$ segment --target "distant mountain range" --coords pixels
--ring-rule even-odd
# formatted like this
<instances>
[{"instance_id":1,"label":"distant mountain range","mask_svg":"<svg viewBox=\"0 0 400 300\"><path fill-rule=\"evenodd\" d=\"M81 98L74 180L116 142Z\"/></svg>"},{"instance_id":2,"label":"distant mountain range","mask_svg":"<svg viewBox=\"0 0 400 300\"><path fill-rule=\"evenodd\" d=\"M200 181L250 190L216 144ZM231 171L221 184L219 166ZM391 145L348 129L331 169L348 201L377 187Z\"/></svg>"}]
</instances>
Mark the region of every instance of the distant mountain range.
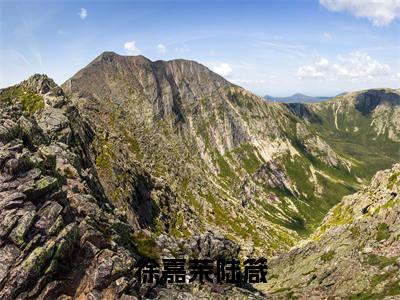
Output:
<instances>
[{"instance_id":1,"label":"distant mountain range","mask_svg":"<svg viewBox=\"0 0 400 300\"><path fill-rule=\"evenodd\" d=\"M269 95L265 95L264 98L271 101L287 103L304 103L321 102L335 97L343 95L347 93L342 93L336 96L332 97L320 96L322 97L316 97L305 95L300 93L296 93L291 96L285 97L274 97Z\"/></svg>"}]
</instances>

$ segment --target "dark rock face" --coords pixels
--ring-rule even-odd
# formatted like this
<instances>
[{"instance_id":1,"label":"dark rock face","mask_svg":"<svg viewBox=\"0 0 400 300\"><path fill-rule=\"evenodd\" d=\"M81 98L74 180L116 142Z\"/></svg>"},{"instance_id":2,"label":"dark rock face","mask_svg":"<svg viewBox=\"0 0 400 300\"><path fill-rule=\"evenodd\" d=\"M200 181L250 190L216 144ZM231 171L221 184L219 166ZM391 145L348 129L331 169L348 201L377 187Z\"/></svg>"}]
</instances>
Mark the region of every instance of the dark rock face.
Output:
<instances>
[{"instance_id":1,"label":"dark rock face","mask_svg":"<svg viewBox=\"0 0 400 300\"><path fill-rule=\"evenodd\" d=\"M321 118L310 109L307 105L308 104L300 103L286 103L288 104L283 104L285 105L296 115L303 119L305 119L311 122L317 123L321 123L322 122Z\"/></svg>"},{"instance_id":2,"label":"dark rock face","mask_svg":"<svg viewBox=\"0 0 400 300\"><path fill-rule=\"evenodd\" d=\"M379 105L384 103L391 106L400 105L400 97L398 94L390 92L386 92L383 90L369 90L357 96L356 99L355 108L360 111L364 115L368 115L372 113L375 108Z\"/></svg>"}]
</instances>

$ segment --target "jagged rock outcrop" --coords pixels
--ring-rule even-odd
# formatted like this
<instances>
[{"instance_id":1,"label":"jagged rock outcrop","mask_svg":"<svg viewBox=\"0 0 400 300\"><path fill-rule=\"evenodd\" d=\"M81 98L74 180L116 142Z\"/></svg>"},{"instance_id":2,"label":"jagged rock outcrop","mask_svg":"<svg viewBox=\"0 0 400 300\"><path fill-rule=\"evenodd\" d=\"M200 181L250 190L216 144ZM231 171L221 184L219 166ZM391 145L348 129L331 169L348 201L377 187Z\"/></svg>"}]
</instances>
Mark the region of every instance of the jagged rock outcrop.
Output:
<instances>
[{"instance_id":1,"label":"jagged rock outcrop","mask_svg":"<svg viewBox=\"0 0 400 300\"><path fill-rule=\"evenodd\" d=\"M209 231L200 235L196 235L189 238L181 238L177 239L169 235L161 234L156 241L161 250L164 257L174 257L178 253L184 254L194 258L203 259L226 259L239 258L240 247L233 242L225 238L224 236L217 232Z\"/></svg>"}]
</instances>

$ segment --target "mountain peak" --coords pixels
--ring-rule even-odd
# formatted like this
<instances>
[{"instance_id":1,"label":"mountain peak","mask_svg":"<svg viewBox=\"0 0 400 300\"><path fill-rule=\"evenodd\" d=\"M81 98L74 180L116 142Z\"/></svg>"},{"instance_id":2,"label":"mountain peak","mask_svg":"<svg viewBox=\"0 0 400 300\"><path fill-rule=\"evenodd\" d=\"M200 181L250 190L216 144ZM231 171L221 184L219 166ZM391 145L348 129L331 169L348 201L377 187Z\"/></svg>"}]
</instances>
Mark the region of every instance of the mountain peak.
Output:
<instances>
[{"instance_id":1,"label":"mountain peak","mask_svg":"<svg viewBox=\"0 0 400 300\"><path fill-rule=\"evenodd\" d=\"M34 92L35 94L39 94L43 95L49 93L50 91L55 95L62 95L63 93L60 87L55 83L53 79L44 74L34 74L27 79L21 82L19 85L25 89Z\"/></svg>"},{"instance_id":2,"label":"mountain peak","mask_svg":"<svg viewBox=\"0 0 400 300\"><path fill-rule=\"evenodd\" d=\"M98 56L86 67L83 70L87 69L90 65L95 64L100 62L119 63L125 62L126 63L137 63L148 64L157 69L168 68L172 71L176 71L188 73L193 73L199 72L213 77L213 79L220 81L227 81L222 77L215 73L202 64L193 60L182 59L164 60L159 60L153 61L146 57L142 55L121 55L116 53L112 51L104 51ZM184 74L189 75L191 74Z\"/></svg>"},{"instance_id":3,"label":"mountain peak","mask_svg":"<svg viewBox=\"0 0 400 300\"><path fill-rule=\"evenodd\" d=\"M142 55L121 55L116 53L112 51L104 51L92 61L92 63L101 62L114 62L126 60L136 61L151 62L149 59Z\"/></svg>"},{"instance_id":4,"label":"mountain peak","mask_svg":"<svg viewBox=\"0 0 400 300\"><path fill-rule=\"evenodd\" d=\"M178 99L178 98L191 100L207 96L222 87L232 85L219 75L213 72L203 65L194 61L181 59L166 61L159 60L154 62L143 56L127 56L119 55L113 52L103 52L88 65L77 73L63 84L63 87L66 92L73 93L79 90L79 95L85 95L91 98L108 97L120 101L124 99L131 99L133 95L128 91L140 91L140 95L146 95L148 99L151 103L169 101L173 98ZM102 86L101 92L97 87ZM157 90L154 94L154 89Z\"/></svg>"},{"instance_id":5,"label":"mountain peak","mask_svg":"<svg viewBox=\"0 0 400 300\"><path fill-rule=\"evenodd\" d=\"M151 64L158 67L169 66L176 69L181 69L181 71L187 69L187 71L199 71L209 73L213 73L220 77L218 74L216 74L200 63L192 60L183 59L163 60L159 60L153 61L146 57L142 55L121 55L116 53L112 51L104 51L92 61L89 65L93 63L101 62L123 62L121 61L130 62L140 62L144 63Z\"/></svg>"},{"instance_id":6,"label":"mountain peak","mask_svg":"<svg viewBox=\"0 0 400 300\"><path fill-rule=\"evenodd\" d=\"M108 57L115 56L122 56L113 51L105 51L103 52L98 56L101 57L105 57L110 56Z\"/></svg>"}]
</instances>

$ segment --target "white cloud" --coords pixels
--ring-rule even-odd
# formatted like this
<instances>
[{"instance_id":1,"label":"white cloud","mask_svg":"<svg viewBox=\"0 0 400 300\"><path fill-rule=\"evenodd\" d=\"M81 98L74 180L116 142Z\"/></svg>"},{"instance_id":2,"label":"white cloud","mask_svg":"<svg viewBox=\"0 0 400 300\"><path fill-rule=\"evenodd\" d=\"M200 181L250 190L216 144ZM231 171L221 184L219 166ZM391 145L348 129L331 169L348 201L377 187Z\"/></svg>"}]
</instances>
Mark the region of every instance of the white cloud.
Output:
<instances>
[{"instance_id":1,"label":"white cloud","mask_svg":"<svg viewBox=\"0 0 400 300\"><path fill-rule=\"evenodd\" d=\"M83 20L87 17L88 14L87 9L83 8L81 8L79 13L79 17Z\"/></svg>"},{"instance_id":2,"label":"white cloud","mask_svg":"<svg viewBox=\"0 0 400 300\"><path fill-rule=\"evenodd\" d=\"M331 33L329 32L324 32L323 35L325 39L331 39L332 37Z\"/></svg>"},{"instance_id":3,"label":"white cloud","mask_svg":"<svg viewBox=\"0 0 400 300\"><path fill-rule=\"evenodd\" d=\"M374 25L379 26L385 26L389 24L394 20L400 18L400 0L319 0L320 4L327 8L329 10L336 12L347 11L356 17L364 17L369 19Z\"/></svg>"},{"instance_id":4,"label":"white cloud","mask_svg":"<svg viewBox=\"0 0 400 300\"><path fill-rule=\"evenodd\" d=\"M167 49L165 48L167 47L163 44L161 43L157 45L157 50L159 54L165 54Z\"/></svg>"},{"instance_id":5,"label":"white cloud","mask_svg":"<svg viewBox=\"0 0 400 300\"><path fill-rule=\"evenodd\" d=\"M224 77L228 77L232 75L233 70L230 64L223 62L220 62L216 63L211 63L209 64L212 71Z\"/></svg>"},{"instance_id":6,"label":"white cloud","mask_svg":"<svg viewBox=\"0 0 400 300\"><path fill-rule=\"evenodd\" d=\"M136 41L130 41L125 43L124 42L124 47L128 55L139 55L140 53L140 49L136 47Z\"/></svg>"},{"instance_id":7,"label":"white cloud","mask_svg":"<svg viewBox=\"0 0 400 300\"><path fill-rule=\"evenodd\" d=\"M345 56L338 56L336 64L323 57L318 58L312 65L308 65L298 68L296 75L299 78L333 79L344 78L351 78L355 79L362 78L371 78L390 75L391 70L389 65L380 62L371 58L368 54L360 52L353 52Z\"/></svg>"},{"instance_id":8,"label":"white cloud","mask_svg":"<svg viewBox=\"0 0 400 300\"><path fill-rule=\"evenodd\" d=\"M398 83L400 79L400 73L395 73L391 76L391 80L397 82Z\"/></svg>"}]
</instances>

